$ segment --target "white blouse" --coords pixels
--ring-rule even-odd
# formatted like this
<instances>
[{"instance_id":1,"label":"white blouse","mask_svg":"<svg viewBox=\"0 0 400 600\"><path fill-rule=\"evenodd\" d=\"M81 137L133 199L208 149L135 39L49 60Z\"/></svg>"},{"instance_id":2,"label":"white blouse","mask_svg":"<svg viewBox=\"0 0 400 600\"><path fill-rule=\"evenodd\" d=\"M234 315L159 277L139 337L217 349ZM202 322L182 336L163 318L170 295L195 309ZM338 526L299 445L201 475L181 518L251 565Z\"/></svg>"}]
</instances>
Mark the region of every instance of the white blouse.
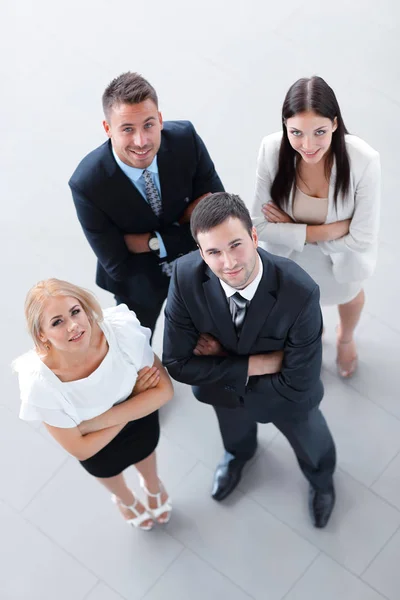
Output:
<instances>
[{"instance_id":1,"label":"white blouse","mask_svg":"<svg viewBox=\"0 0 400 600\"><path fill-rule=\"evenodd\" d=\"M21 400L20 418L29 421L39 420L56 427L65 428L72 428L84 421L104 413L114 405L125 400L131 393L136 381L138 371L144 367L153 365L154 355L149 342L151 331L141 326L134 312L130 311L126 304L103 310L104 320L99 324L106 338L109 348L107 353L100 365L87 377L75 381L63 382L45 365L33 349L15 360L12 367L18 372Z\"/></svg>"}]
</instances>

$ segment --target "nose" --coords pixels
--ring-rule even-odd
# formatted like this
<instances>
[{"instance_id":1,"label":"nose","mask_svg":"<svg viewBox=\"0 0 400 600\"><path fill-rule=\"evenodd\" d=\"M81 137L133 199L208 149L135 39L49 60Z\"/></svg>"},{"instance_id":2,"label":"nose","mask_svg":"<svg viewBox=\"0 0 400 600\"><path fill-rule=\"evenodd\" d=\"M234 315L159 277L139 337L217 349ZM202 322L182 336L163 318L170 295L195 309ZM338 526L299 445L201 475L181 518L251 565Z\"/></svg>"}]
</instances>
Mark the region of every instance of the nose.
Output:
<instances>
[{"instance_id":1,"label":"nose","mask_svg":"<svg viewBox=\"0 0 400 600\"><path fill-rule=\"evenodd\" d=\"M228 253L224 255L224 270L232 270L233 267L235 267L236 261L234 257L230 254Z\"/></svg>"},{"instance_id":2,"label":"nose","mask_svg":"<svg viewBox=\"0 0 400 600\"><path fill-rule=\"evenodd\" d=\"M69 333L76 329L77 325L78 324L74 321L70 320L67 328Z\"/></svg>"},{"instance_id":3,"label":"nose","mask_svg":"<svg viewBox=\"0 0 400 600\"><path fill-rule=\"evenodd\" d=\"M307 150L311 149L312 145L312 143L309 137L308 136L304 136L302 145L305 150Z\"/></svg>"},{"instance_id":4,"label":"nose","mask_svg":"<svg viewBox=\"0 0 400 600\"><path fill-rule=\"evenodd\" d=\"M134 141L134 145L140 148L141 148L146 145L146 140L145 136L143 132L135 132L133 140Z\"/></svg>"}]
</instances>

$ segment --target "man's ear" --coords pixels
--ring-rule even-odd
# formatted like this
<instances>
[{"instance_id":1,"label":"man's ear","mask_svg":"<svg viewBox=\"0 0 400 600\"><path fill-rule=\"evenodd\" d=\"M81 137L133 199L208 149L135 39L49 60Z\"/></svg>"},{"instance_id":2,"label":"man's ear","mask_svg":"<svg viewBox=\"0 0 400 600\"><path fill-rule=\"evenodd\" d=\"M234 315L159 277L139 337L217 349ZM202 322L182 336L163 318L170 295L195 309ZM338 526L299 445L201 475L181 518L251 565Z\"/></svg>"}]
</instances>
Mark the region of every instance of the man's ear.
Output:
<instances>
[{"instance_id":1,"label":"man's ear","mask_svg":"<svg viewBox=\"0 0 400 600\"><path fill-rule=\"evenodd\" d=\"M103 127L108 137L110 138L112 137L111 130L110 126L106 120L104 120L103 123Z\"/></svg>"}]
</instances>

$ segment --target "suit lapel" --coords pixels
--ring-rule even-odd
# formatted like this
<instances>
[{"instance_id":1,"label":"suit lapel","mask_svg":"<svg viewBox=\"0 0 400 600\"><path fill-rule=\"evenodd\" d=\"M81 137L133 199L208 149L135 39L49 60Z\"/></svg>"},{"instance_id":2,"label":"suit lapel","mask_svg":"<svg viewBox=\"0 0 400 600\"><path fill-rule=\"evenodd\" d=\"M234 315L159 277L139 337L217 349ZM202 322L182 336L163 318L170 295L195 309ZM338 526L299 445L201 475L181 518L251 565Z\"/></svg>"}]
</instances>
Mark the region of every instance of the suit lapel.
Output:
<instances>
[{"instance_id":1,"label":"suit lapel","mask_svg":"<svg viewBox=\"0 0 400 600\"><path fill-rule=\"evenodd\" d=\"M220 333L218 339L227 350L236 351L238 342L226 296L217 277L212 272L207 266L206 269L206 275L210 278L202 284L208 308L217 329Z\"/></svg>"},{"instance_id":2,"label":"suit lapel","mask_svg":"<svg viewBox=\"0 0 400 600\"><path fill-rule=\"evenodd\" d=\"M276 301L276 293L277 285L276 276L265 252L259 252L263 265L263 274L256 292L248 308L238 344L238 350L239 354L243 355L249 354L252 346L259 332L262 328L272 309Z\"/></svg>"}]
</instances>

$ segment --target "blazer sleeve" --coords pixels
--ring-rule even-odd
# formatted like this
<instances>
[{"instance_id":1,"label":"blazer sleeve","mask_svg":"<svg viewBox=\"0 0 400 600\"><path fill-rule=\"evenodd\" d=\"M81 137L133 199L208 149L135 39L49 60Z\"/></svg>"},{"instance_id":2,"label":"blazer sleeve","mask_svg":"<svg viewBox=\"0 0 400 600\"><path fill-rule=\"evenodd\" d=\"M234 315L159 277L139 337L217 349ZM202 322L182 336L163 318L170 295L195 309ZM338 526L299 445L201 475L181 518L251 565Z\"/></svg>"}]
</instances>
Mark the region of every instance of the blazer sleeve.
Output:
<instances>
[{"instance_id":1,"label":"blazer sleeve","mask_svg":"<svg viewBox=\"0 0 400 600\"><path fill-rule=\"evenodd\" d=\"M319 242L318 244L323 253L327 255L349 251L362 253L376 246L378 239L380 211L381 171L379 154L377 152L368 163L356 187L354 202L354 212L352 217L348 234L339 239L327 242Z\"/></svg>"},{"instance_id":2,"label":"blazer sleeve","mask_svg":"<svg viewBox=\"0 0 400 600\"><path fill-rule=\"evenodd\" d=\"M284 348L284 356L281 371L276 374L250 378L248 385L250 392L258 394L265 394L266 401L270 398L277 398L295 403L303 402L320 382L320 374L322 362L322 345L321 341L322 327L322 317L319 302L320 295L318 286L315 286L289 332L288 338Z\"/></svg>"},{"instance_id":3,"label":"blazer sleeve","mask_svg":"<svg viewBox=\"0 0 400 600\"><path fill-rule=\"evenodd\" d=\"M180 292L178 282L179 260L174 269L169 289L167 303L165 311L165 323L163 347L163 362L172 378L180 382L192 385L217 384L229 386L231 390L240 396L244 395L247 378L248 366L248 357L233 356L229 357L208 356L200 357L193 354L199 335L197 330L186 307Z\"/></svg>"},{"instance_id":4,"label":"blazer sleeve","mask_svg":"<svg viewBox=\"0 0 400 600\"><path fill-rule=\"evenodd\" d=\"M274 135L265 137L259 151L257 163L255 197L251 212L253 220L253 224L256 228L260 241L267 243L270 251L280 255L279 248L283 246L288 249L300 252L303 250L306 239L306 225L299 223L269 223L265 218L261 210L263 204L273 201L270 194L273 181L278 168L279 142Z\"/></svg>"},{"instance_id":5,"label":"blazer sleeve","mask_svg":"<svg viewBox=\"0 0 400 600\"><path fill-rule=\"evenodd\" d=\"M190 224L185 224L181 225L177 224L168 225L162 228L160 228L159 233L165 246L166 252L167 253L165 259L171 261L184 254L186 254L196 249L196 244L191 234L190 228Z\"/></svg>"},{"instance_id":6,"label":"blazer sleeve","mask_svg":"<svg viewBox=\"0 0 400 600\"><path fill-rule=\"evenodd\" d=\"M110 277L116 281L127 283L135 276L146 275L150 263L158 262L157 257L150 253L136 255L129 252L122 233L103 211L98 208L79 188L76 184L70 181L69 183L80 224L89 243L100 263Z\"/></svg>"}]
</instances>

